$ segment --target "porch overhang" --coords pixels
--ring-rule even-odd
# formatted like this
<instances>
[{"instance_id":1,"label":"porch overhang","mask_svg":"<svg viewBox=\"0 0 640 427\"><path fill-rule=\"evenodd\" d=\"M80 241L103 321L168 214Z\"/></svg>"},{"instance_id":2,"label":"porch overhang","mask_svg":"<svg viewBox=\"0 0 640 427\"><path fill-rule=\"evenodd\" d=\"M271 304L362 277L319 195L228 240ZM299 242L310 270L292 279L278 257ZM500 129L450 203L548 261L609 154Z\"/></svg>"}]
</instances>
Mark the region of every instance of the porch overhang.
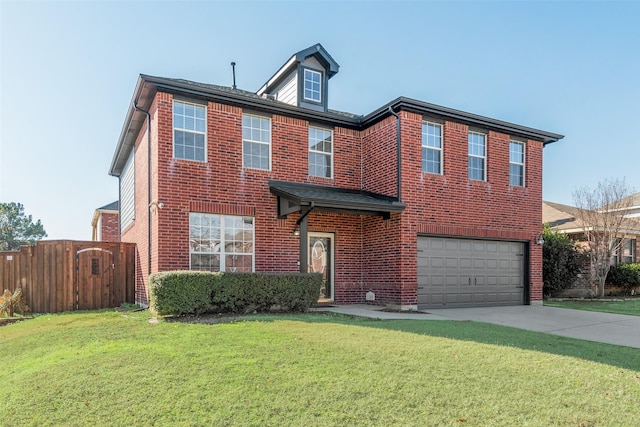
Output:
<instances>
[{"instance_id":1,"label":"porch overhang","mask_svg":"<svg viewBox=\"0 0 640 427\"><path fill-rule=\"evenodd\" d=\"M310 207L317 210L344 212L354 214L377 215L387 219L394 213L400 213L405 209L406 205L392 197L356 189L348 189L322 186L309 184L269 180L270 192L278 197L278 217L283 218L291 213L301 211Z\"/></svg>"}]
</instances>

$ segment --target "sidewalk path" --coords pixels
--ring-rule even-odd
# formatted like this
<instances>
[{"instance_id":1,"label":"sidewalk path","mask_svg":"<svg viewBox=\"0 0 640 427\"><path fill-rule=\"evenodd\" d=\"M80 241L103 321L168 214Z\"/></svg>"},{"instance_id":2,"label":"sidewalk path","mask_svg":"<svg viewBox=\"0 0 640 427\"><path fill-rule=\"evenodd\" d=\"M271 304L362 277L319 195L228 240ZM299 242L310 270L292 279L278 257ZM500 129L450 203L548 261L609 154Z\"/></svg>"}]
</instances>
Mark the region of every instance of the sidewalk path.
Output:
<instances>
[{"instance_id":1,"label":"sidewalk path","mask_svg":"<svg viewBox=\"0 0 640 427\"><path fill-rule=\"evenodd\" d=\"M634 316L550 307L536 305L528 306L487 307L471 308L432 309L421 312L394 312L382 311L383 307L364 305L342 305L344 306L324 307L316 308L315 311L328 311L350 315L388 320L396 319L473 321L488 323L575 338L625 346L640 348L640 316Z\"/></svg>"}]
</instances>

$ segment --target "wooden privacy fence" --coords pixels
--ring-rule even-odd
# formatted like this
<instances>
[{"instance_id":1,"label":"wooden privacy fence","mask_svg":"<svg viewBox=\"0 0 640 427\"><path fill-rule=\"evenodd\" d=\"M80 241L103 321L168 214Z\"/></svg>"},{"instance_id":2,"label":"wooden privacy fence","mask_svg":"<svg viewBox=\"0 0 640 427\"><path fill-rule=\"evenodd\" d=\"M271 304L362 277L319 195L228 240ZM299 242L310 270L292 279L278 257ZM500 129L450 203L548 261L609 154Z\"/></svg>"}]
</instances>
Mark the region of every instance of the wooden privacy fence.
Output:
<instances>
[{"instance_id":1,"label":"wooden privacy fence","mask_svg":"<svg viewBox=\"0 0 640 427\"><path fill-rule=\"evenodd\" d=\"M17 288L22 288L26 303L32 312L50 313L74 310L91 310L103 308L116 307L124 303L133 303L135 299L135 243L122 243L58 240L56 241L39 241L35 246L24 246L16 251L0 251L0 293L7 289L12 292Z\"/></svg>"}]
</instances>

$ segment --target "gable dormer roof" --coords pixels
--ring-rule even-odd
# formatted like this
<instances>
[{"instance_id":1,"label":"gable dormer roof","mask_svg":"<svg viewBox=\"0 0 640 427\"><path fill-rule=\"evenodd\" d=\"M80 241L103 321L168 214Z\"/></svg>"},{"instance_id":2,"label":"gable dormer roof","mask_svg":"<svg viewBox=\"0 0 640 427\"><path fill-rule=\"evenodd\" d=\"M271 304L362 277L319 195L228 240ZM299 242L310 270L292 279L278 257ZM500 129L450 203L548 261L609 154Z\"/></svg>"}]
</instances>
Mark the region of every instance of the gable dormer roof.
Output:
<instances>
[{"instance_id":1,"label":"gable dormer roof","mask_svg":"<svg viewBox=\"0 0 640 427\"><path fill-rule=\"evenodd\" d=\"M282 102L296 107L321 112L328 112L328 80L338 72L339 66L323 47L319 43L293 54L268 81L256 92L257 96Z\"/></svg>"},{"instance_id":2,"label":"gable dormer roof","mask_svg":"<svg viewBox=\"0 0 640 427\"><path fill-rule=\"evenodd\" d=\"M256 93L259 97L269 93L272 89L278 85L288 76L297 69L298 65L313 56L324 68L327 76L329 79L339 72L339 65L324 48L319 42L292 55L280 68Z\"/></svg>"}]
</instances>

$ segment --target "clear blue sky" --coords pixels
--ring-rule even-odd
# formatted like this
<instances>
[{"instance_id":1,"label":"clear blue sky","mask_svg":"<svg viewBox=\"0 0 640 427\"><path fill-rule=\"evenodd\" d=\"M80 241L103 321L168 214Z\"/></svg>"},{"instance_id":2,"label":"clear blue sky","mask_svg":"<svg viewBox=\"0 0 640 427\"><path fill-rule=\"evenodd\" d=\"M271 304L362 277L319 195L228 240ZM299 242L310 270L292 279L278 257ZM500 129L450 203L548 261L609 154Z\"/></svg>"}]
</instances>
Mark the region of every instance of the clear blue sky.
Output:
<instances>
[{"instance_id":1,"label":"clear blue sky","mask_svg":"<svg viewBox=\"0 0 640 427\"><path fill-rule=\"evenodd\" d=\"M93 211L118 198L118 180L107 173L139 73L225 85L231 85L230 61L236 61L238 87L255 92L290 55L319 41L340 65L340 72L330 81L330 108L364 115L400 95L564 135L565 139L544 148L544 200L573 204L572 193L581 185L594 186L605 178L623 178L640 192L640 2L141 2L16 2L0 0L1 30L0 202L23 202L28 213L41 220L51 239L90 239Z\"/></svg>"}]
</instances>

